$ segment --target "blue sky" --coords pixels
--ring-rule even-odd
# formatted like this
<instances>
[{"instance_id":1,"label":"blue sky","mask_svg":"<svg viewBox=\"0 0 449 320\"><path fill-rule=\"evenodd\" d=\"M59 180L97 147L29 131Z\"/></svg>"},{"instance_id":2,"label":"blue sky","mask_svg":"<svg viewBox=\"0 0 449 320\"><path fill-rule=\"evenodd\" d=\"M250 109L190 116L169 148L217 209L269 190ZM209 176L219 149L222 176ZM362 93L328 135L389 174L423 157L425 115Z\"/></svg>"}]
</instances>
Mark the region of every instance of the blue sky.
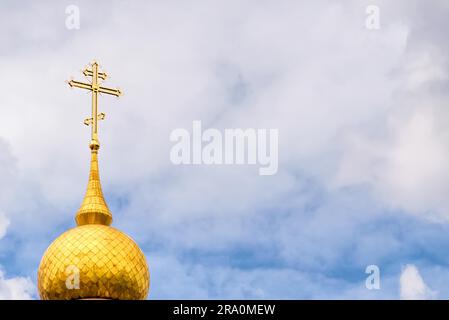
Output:
<instances>
[{"instance_id":1,"label":"blue sky","mask_svg":"<svg viewBox=\"0 0 449 320\"><path fill-rule=\"evenodd\" d=\"M100 125L100 167L104 193L114 217L114 226L132 236L146 253L151 275L150 298L297 299L348 299L449 298L449 265L447 249L449 242L449 178L448 47L446 39L448 4L444 1L196 1L74 2L29 1L27 5L5 2L0 5L0 239L0 299L37 298L36 274L41 256L53 239L72 226L86 187L89 159L89 130L81 123L90 113L90 96L69 88L64 81L72 77L81 80L80 69L95 58L111 76L105 84L122 89L126 93L122 98L101 97L99 109L108 115ZM194 119L211 128L274 128L279 130L279 170L275 176L260 176L255 166L174 166L170 161L170 132L178 127L191 130ZM374 264L380 268L380 290L367 290L365 267ZM80 11L80 30L66 29L67 5L77 5ZM372 30L365 27L367 5L379 6L380 29Z\"/></svg>"}]
</instances>

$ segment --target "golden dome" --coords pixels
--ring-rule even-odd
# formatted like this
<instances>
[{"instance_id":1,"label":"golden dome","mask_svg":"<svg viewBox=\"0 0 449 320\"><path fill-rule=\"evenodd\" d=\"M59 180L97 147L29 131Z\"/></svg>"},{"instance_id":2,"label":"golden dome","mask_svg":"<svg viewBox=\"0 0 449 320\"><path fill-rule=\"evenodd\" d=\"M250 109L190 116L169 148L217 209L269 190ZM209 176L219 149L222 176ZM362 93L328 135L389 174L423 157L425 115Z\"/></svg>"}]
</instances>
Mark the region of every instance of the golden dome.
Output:
<instances>
[{"instance_id":1,"label":"golden dome","mask_svg":"<svg viewBox=\"0 0 449 320\"><path fill-rule=\"evenodd\" d=\"M98 224L89 224L70 229L57 238L49 247L42 258L38 274L38 289L42 300L65 299L86 299L90 298L138 300L147 298L149 283L149 275L147 263L141 250L131 238L115 228ZM75 280L74 275L78 277L79 281Z\"/></svg>"}]
</instances>

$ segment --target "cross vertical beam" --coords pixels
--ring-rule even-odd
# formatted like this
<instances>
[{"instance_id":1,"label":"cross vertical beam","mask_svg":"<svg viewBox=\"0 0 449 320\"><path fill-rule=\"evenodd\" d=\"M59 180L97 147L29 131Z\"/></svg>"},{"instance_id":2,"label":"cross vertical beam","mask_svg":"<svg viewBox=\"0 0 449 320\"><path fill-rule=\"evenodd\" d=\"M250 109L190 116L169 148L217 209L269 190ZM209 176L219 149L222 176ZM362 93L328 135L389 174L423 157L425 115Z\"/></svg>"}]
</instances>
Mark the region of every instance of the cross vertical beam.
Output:
<instances>
[{"instance_id":1,"label":"cross vertical beam","mask_svg":"<svg viewBox=\"0 0 449 320\"><path fill-rule=\"evenodd\" d=\"M93 72L92 79L92 140L99 142L98 141L98 108L98 86L99 88L98 81L98 64L96 61L92 63L92 74Z\"/></svg>"}]
</instances>

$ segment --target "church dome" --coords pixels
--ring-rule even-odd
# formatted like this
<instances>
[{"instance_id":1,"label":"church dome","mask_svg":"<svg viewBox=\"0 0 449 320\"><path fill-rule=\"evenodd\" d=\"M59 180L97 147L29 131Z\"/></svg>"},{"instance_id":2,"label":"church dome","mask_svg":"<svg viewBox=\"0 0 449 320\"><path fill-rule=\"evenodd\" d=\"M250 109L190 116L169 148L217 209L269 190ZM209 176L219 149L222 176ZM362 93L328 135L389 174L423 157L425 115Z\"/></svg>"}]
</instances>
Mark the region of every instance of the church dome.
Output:
<instances>
[{"instance_id":1,"label":"church dome","mask_svg":"<svg viewBox=\"0 0 449 320\"><path fill-rule=\"evenodd\" d=\"M145 299L148 293L149 281L148 267L143 253L134 241L124 233L112 227L99 224L87 224L70 229L58 237L48 248L41 261L38 273L38 288L41 298L45 300L62 299L121 299L132 300Z\"/></svg>"}]
</instances>

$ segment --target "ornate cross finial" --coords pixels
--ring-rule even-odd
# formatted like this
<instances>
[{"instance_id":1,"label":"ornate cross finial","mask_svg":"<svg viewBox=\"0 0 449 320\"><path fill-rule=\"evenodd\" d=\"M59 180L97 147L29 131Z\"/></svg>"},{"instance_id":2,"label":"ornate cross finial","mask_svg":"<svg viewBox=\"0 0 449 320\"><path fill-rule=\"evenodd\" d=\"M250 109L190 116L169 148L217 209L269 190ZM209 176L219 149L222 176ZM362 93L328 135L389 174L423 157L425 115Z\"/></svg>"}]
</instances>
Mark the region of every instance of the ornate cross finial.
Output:
<instances>
[{"instance_id":1,"label":"ornate cross finial","mask_svg":"<svg viewBox=\"0 0 449 320\"><path fill-rule=\"evenodd\" d=\"M91 63L91 69L87 68L83 70L83 74L87 77L91 77L92 79L91 83L85 83L73 80L68 81L68 83L71 87L75 87L84 89L92 91L92 117L84 120L84 124L92 126L92 133L90 147L92 151L98 150L100 145L98 138L98 120L103 120L105 117L105 113L98 113L98 94L103 93L119 97L123 93L118 89L113 89L105 87L100 86L100 82L99 79L106 80L107 74L103 72L99 72L99 64L95 61Z\"/></svg>"}]
</instances>

